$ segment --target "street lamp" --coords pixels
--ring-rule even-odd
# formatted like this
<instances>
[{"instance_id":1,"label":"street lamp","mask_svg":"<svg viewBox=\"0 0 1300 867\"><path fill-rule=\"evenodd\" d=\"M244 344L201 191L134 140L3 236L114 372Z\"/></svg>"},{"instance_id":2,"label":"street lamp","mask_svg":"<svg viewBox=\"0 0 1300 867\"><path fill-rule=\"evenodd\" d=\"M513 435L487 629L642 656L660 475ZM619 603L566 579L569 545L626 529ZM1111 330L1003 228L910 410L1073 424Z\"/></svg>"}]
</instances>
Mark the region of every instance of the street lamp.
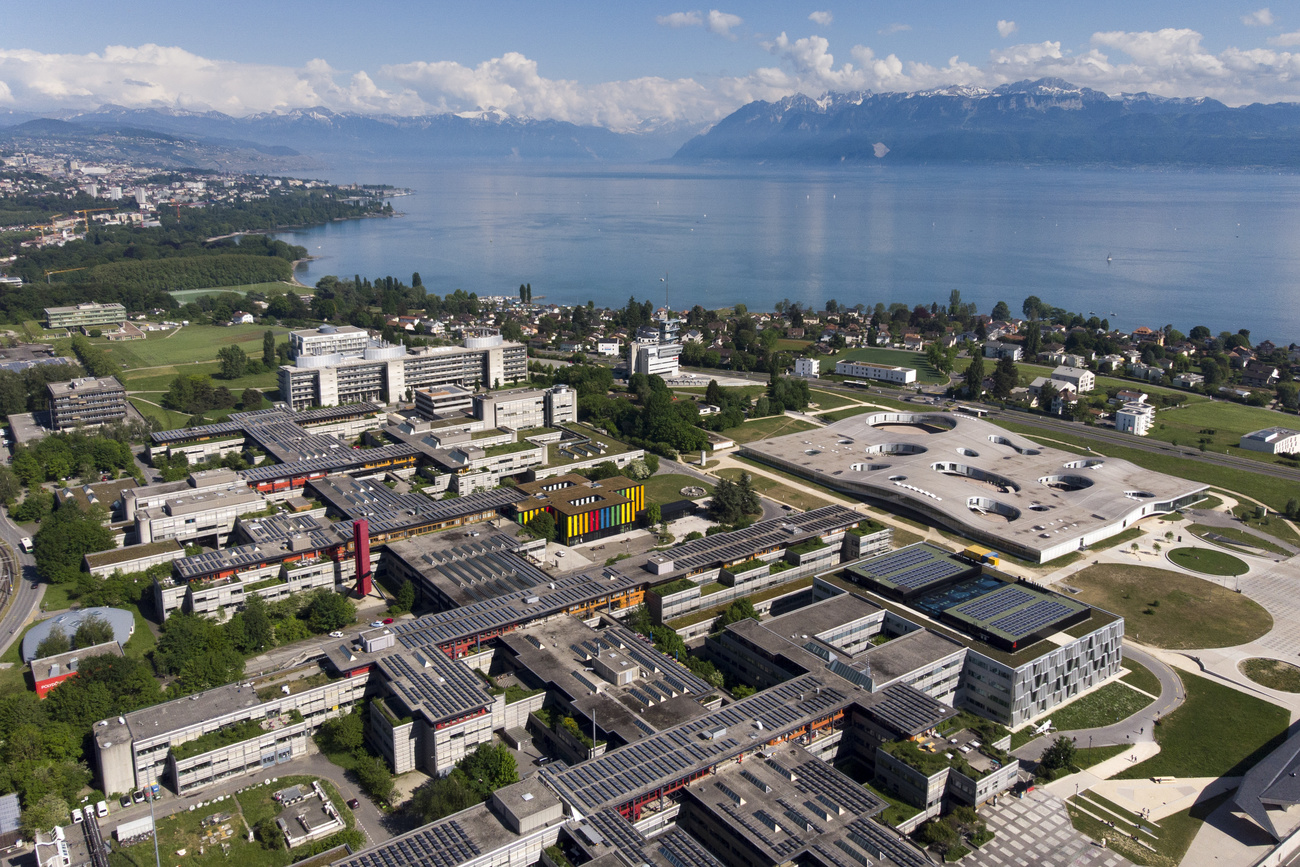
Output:
<instances>
[{"instance_id":1,"label":"street lamp","mask_svg":"<svg viewBox=\"0 0 1300 867\"><path fill-rule=\"evenodd\" d=\"M156 867L161 867L158 843L158 831L156 821L154 814L154 794L152 788L148 788L147 797L150 806L151 822L153 825L153 833L155 853Z\"/></svg>"}]
</instances>

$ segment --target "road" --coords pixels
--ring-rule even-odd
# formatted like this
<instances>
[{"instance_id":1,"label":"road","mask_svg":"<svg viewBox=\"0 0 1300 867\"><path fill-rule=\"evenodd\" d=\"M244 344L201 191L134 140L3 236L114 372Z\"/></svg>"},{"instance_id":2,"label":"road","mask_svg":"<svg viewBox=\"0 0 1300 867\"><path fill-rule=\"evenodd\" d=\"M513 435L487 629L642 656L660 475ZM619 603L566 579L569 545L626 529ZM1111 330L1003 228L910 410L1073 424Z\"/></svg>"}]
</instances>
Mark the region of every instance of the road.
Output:
<instances>
[{"instance_id":1,"label":"road","mask_svg":"<svg viewBox=\"0 0 1300 867\"><path fill-rule=\"evenodd\" d=\"M0 618L0 653L6 651L21 632L34 611L38 609L44 594L44 585L39 585L34 559L21 549L20 541L26 534L10 520L6 512L0 510L0 557L0 587L12 582L14 597Z\"/></svg>"}]
</instances>

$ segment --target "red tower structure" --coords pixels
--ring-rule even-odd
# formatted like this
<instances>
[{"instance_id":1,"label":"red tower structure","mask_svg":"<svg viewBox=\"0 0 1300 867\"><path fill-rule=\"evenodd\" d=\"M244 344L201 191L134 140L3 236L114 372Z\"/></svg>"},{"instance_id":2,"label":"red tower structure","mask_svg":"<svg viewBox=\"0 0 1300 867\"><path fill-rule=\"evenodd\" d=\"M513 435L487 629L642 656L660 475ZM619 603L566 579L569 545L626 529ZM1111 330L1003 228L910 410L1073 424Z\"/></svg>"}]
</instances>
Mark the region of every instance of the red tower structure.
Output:
<instances>
[{"instance_id":1,"label":"red tower structure","mask_svg":"<svg viewBox=\"0 0 1300 867\"><path fill-rule=\"evenodd\" d=\"M355 563L357 583L356 588L359 596L364 597L369 595L373 588L373 578L371 570L368 528L368 521L364 519L354 520L354 545Z\"/></svg>"}]
</instances>

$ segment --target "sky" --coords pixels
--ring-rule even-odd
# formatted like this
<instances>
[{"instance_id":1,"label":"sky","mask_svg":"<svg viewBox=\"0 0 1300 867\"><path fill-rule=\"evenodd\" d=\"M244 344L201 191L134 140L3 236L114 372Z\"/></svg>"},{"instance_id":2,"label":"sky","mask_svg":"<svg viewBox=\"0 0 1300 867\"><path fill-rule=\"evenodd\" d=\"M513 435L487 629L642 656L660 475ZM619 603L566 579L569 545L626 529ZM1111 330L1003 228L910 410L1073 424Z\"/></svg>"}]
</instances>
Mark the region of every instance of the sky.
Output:
<instances>
[{"instance_id":1,"label":"sky","mask_svg":"<svg viewBox=\"0 0 1300 867\"><path fill-rule=\"evenodd\" d=\"M509 0L344 3L331 0L241 0L23 3L0 0L0 111L81 111L105 104L222 112L236 116L321 106L340 112L409 115L489 110L626 131L665 123L710 124L755 99L774 100L799 92L815 97L829 91L904 92L959 85L990 88L1025 79L1056 77L1112 94L1145 91L1169 97L1213 97L1230 105L1300 100L1300 2L1259 6L1222 0L1092 0L1086 3L854 0L850 3L738 2L717 6L631 0L550 3Z\"/></svg>"}]
</instances>

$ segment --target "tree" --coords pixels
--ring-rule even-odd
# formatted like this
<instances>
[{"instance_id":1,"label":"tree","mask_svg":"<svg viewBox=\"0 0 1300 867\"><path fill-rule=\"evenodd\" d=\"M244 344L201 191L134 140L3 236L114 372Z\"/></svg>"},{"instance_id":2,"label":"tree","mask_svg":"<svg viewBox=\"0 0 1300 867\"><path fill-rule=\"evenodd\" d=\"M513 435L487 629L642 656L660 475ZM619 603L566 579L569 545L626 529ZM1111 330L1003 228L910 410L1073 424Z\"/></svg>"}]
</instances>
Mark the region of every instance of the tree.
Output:
<instances>
[{"instance_id":1,"label":"tree","mask_svg":"<svg viewBox=\"0 0 1300 867\"><path fill-rule=\"evenodd\" d=\"M9 504L15 502L22 491L22 484L17 475L7 466L0 465L0 503Z\"/></svg>"},{"instance_id":2,"label":"tree","mask_svg":"<svg viewBox=\"0 0 1300 867\"><path fill-rule=\"evenodd\" d=\"M318 634L341 629L355 621L355 611L353 605L343 596L330 590L326 589L317 592L309 603L307 621L309 627Z\"/></svg>"},{"instance_id":3,"label":"tree","mask_svg":"<svg viewBox=\"0 0 1300 867\"><path fill-rule=\"evenodd\" d=\"M557 526L554 516L550 512L542 511L528 521L525 527L534 537L550 541L555 539Z\"/></svg>"},{"instance_id":4,"label":"tree","mask_svg":"<svg viewBox=\"0 0 1300 867\"><path fill-rule=\"evenodd\" d=\"M356 711L324 721L320 728L320 737L331 751L351 753L362 748L364 741L364 723L361 716Z\"/></svg>"},{"instance_id":5,"label":"tree","mask_svg":"<svg viewBox=\"0 0 1300 867\"><path fill-rule=\"evenodd\" d=\"M420 273L414 271L412 275L411 288L422 288L423 286L422 279Z\"/></svg>"},{"instance_id":6,"label":"tree","mask_svg":"<svg viewBox=\"0 0 1300 867\"><path fill-rule=\"evenodd\" d=\"M368 794L377 799L386 801L392 796L394 787L391 773L387 765L382 759L368 754L357 756L354 771L361 786Z\"/></svg>"},{"instance_id":7,"label":"tree","mask_svg":"<svg viewBox=\"0 0 1300 867\"><path fill-rule=\"evenodd\" d=\"M264 399L262 394L257 388L248 388L243 391L240 401L241 407L243 411L253 411L262 409L264 405Z\"/></svg>"},{"instance_id":8,"label":"tree","mask_svg":"<svg viewBox=\"0 0 1300 867\"><path fill-rule=\"evenodd\" d=\"M993 307L991 315L994 320L1004 321L1011 319L1011 313L1008 305L1003 301L998 301Z\"/></svg>"},{"instance_id":9,"label":"tree","mask_svg":"<svg viewBox=\"0 0 1300 867\"><path fill-rule=\"evenodd\" d=\"M1022 307L1022 312L1027 319L1036 320L1040 318L1046 306L1037 296L1031 295L1024 300Z\"/></svg>"},{"instance_id":10,"label":"tree","mask_svg":"<svg viewBox=\"0 0 1300 867\"><path fill-rule=\"evenodd\" d=\"M398 590L392 610L396 612L409 612L414 608L416 594L413 582L404 580Z\"/></svg>"},{"instance_id":11,"label":"tree","mask_svg":"<svg viewBox=\"0 0 1300 867\"><path fill-rule=\"evenodd\" d=\"M489 744L485 743L479 745L474 751L458 762L458 768L463 771L470 780L480 784L480 789L484 799L493 791L519 781L516 761L507 747L501 743Z\"/></svg>"},{"instance_id":12,"label":"tree","mask_svg":"<svg viewBox=\"0 0 1300 867\"><path fill-rule=\"evenodd\" d=\"M714 625L714 631L722 629L729 625L748 619L759 620L759 615L749 597L743 597L732 602L722 613Z\"/></svg>"},{"instance_id":13,"label":"tree","mask_svg":"<svg viewBox=\"0 0 1300 867\"><path fill-rule=\"evenodd\" d=\"M1046 769L1050 770L1065 769L1073 766L1077 749L1070 737L1060 736L1044 751L1039 763Z\"/></svg>"},{"instance_id":14,"label":"tree","mask_svg":"<svg viewBox=\"0 0 1300 867\"><path fill-rule=\"evenodd\" d=\"M34 552L38 573L52 583L74 583L81 573L81 566L85 554L114 549L116 545L111 532L102 522L106 516L102 507L93 507L86 511L70 500L43 521L39 530L33 538Z\"/></svg>"},{"instance_id":15,"label":"tree","mask_svg":"<svg viewBox=\"0 0 1300 867\"><path fill-rule=\"evenodd\" d=\"M36 658L43 658L67 652L72 649L71 641L62 627L56 624L52 626L47 636L38 643L36 650Z\"/></svg>"},{"instance_id":16,"label":"tree","mask_svg":"<svg viewBox=\"0 0 1300 867\"><path fill-rule=\"evenodd\" d=\"M654 526L660 524L662 520L661 508L658 503L652 502L648 502L645 508L646 521L649 526Z\"/></svg>"},{"instance_id":17,"label":"tree","mask_svg":"<svg viewBox=\"0 0 1300 867\"><path fill-rule=\"evenodd\" d=\"M273 330L268 329L264 332L263 339L263 345L262 360L265 367L269 370L274 368L277 363L277 356L275 335Z\"/></svg>"},{"instance_id":18,"label":"tree","mask_svg":"<svg viewBox=\"0 0 1300 867\"><path fill-rule=\"evenodd\" d=\"M54 791L41 796L37 802L24 809L21 815L21 823L24 833L30 838L34 838L37 831L48 833L56 826L66 824L70 813L70 809L66 800Z\"/></svg>"},{"instance_id":19,"label":"tree","mask_svg":"<svg viewBox=\"0 0 1300 867\"><path fill-rule=\"evenodd\" d=\"M1038 400L1038 405L1041 410L1048 413L1052 413L1052 404L1058 393L1057 388L1049 381L1041 385Z\"/></svg>"},{"instance_id":20,"label":"tree","mask_svg":"<svg viewBox=\"0 0 1300 867\"><path fill-rule=\"evenodd\" d=\"M269 609L265 599L256 594L248 594L245 601L245 606L242 612L245 633L244 644L239 650L250 653L265 649L274 645L274 630L269 613Z\"/></svg>"},{"instance_id":21,"label":"tree","mask_svg":"<svg viewBox=\"0 0 1300 867\"><path fill-rule=\"evenodd\" d=\"M93 616L81 621L73 636L72 643L77 648L83 648L114 641L114 633L111 625L101 617Z\"/></svg>"},{"instance_id":22,"label":"tree","mask_svg":"<svg viewBox=\"0 0 1300 867\"><path fill-rule=\"evenodd\" d=\"M274 818L270 816L266 816L257 822L255 826L255 833L263 848L270 850L277 850L285 848L286 842L284 836Z\"/></svg>"},{"instance_id":23,"label":"tree","mask_svg":"<svg viewBox=\"0 0 1300 867\"><path fill-rule=\"evenodd\" d=\"M1015 362L1007 355L1000 358L995 367L993 377L994 381L993 396L999 399L1005 399L1010 396L1011 391L1019 385L1019 375Z\"/></svg>"},{"instance_id":24,"label":"tree","mask_svg":"<svg viewBox=\"0 0 1300 867\"><path fill-rule=\"evenodd\" d=\"M984 365L982 353L977 349L972 357L965 374L966 391L971 399L979 399L983 393Z\"/></svg>"},{"instance_id":25,"label":"tree","mask_svg":"<svg viewBox=\"0 0 1300 867\"><path fill-rule=\"evenodd\" d=\"M226 380L236 379L244 375L248 365L248 358L243 349L236 345L231 344L224 347L218 351L218 359L220 363L219 377Z\"/></svg>"}]
</instances>

